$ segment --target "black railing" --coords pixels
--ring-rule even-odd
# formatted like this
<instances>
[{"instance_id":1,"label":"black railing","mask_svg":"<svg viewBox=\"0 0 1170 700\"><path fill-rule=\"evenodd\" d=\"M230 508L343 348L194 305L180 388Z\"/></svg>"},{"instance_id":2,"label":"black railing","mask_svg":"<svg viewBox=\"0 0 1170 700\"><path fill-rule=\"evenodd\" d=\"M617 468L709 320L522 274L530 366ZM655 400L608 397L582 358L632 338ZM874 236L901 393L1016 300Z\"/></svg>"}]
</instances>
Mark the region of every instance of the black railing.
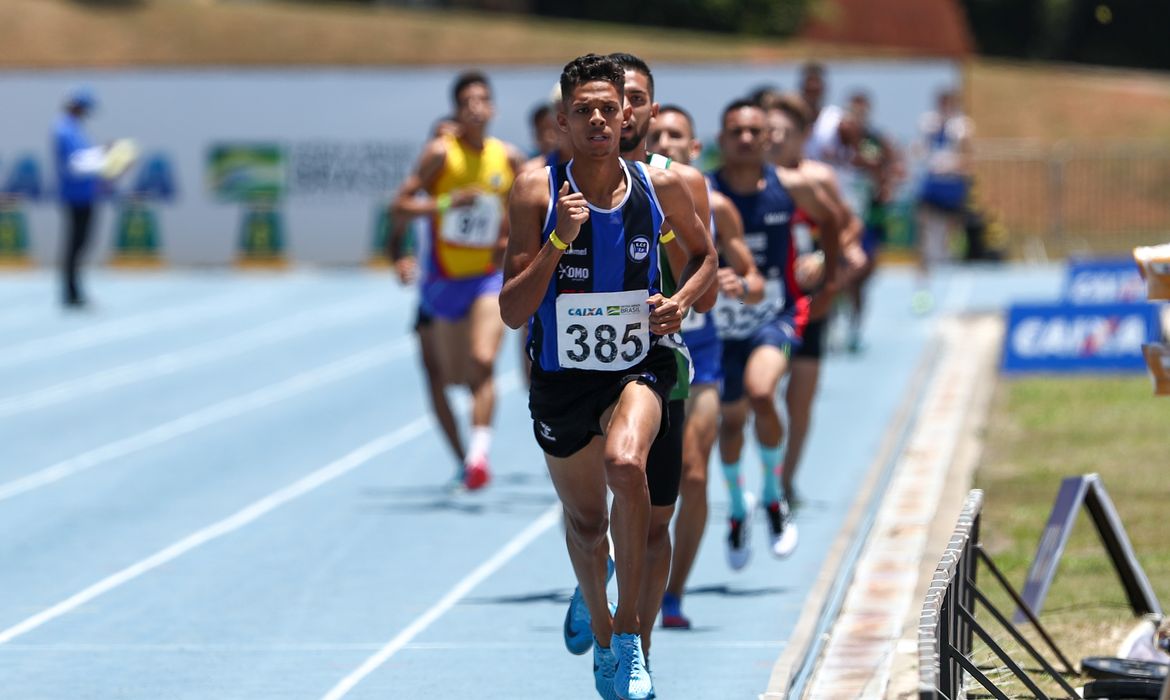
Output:
<instances>
[{"instance_id":1,"label":"black railing","mask_svg":"<svg viewBox=\"0 0 1170 700\"><path fill-rule=\"evenodd\" d=\"M1013 599L1065 669L1064 674L1076 676L1076 670L1056 645L1038 620L981 547L979 537L983 499L983 491L973 490L968 495L950 540L936 568L925 598L919 622L919 700L954 700L965 696L965 683L968 675L993 697L1005 700L1009 697L971 658L975 636L988 647L998 660L1030 693L1029 697L1045 699L1050 698L975 617L975 604L985 610L1063 691L1065 697L1078 698L1079 694L1053 666L986 597L975 583L978 566L985 566L992 577Z\"/></svg>"}]
</instances>

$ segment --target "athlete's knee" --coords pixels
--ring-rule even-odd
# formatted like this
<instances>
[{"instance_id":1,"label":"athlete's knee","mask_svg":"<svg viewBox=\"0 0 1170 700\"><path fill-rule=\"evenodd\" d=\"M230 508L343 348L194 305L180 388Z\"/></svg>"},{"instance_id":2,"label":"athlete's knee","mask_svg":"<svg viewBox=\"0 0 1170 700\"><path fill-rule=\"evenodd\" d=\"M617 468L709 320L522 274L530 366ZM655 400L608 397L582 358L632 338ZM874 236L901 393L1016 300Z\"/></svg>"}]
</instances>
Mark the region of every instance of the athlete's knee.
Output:
<instances>
[{"instance_id":1,"label":"athlete's knee","mask_svg":"<svg viewBox=\"0 0 1170 700\"><path fill-rule=\"evenodd\" d=\"M589 513L573 512L566 509L564 513L564 519L567 538L582 549L587 550L595 549L605 544L609 525L609 520L604 510Z\"/></svg>"},{"instance_id":2,"label":"athlete's knee","mask_svg":"<svg viewBox=\"0 0 1170 700\"><path fill-rule=\"evenodd\" d=\"M755 416L775 414L777 411L774 387L759 386L761 387L748 387L747 392L748 402Z\"/></svg>"},{"instance_id":3,"label":"athlete's knee","mask_svg":"<svg viewBox=\"0 0 1170 700\"><path fill-rule=\"evenodd\" d=\"M605 465L608 483L611 489L615 491L633 492L647 489L646 480L646 468L645 459L631 446L622 447L607 451L605 458Z\"/></svg>"},{"instance_id":4,"label":"athlete's knee","mask_svg":"<svg viewBox=\"0 0 1170 700\"><path fill-rule=\"evenodd\" d=\"M700 498L705 499L708 485L708 476L706 468L689 468L684 470L680 486L680 494L682 498L689 502L693 502Z\"/></svg>"},{"instance_id":5,"label":"athlete's knee","mask_svg":"<svg viewBox=\"0 0 1170 700\"><path fill-rule=\"evenodd\" d=\"M469 360L467 365L469 381L474 384L478 385L491 377L493 368L494 357L485 356L480 353L475 353Z\"/></svg>"}]
</instances>

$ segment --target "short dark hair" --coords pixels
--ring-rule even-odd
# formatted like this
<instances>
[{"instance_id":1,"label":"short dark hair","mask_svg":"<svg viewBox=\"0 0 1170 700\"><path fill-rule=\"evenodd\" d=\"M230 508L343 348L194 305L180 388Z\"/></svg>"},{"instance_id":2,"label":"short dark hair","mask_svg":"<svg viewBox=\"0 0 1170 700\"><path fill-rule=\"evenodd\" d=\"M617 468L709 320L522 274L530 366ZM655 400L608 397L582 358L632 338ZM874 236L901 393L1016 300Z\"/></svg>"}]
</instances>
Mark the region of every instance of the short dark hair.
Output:
<instances>
[{"instance_id":1,"label":"short dark hair","mask_svg":"<svg viewBox=\"0 0 1170 700\"><path fill-rule=\"evenodd\" d=\"M767 111L777 110L783 113L789 117L800 131L805 130L812 124L813 116L811 108L801 95L790 93L779 93L766 100L761 106Z\"/></svg>"},{"instance_id":2,"label":"short dark hair","mask_svg":"<svg viewBox=\"0 0 1170 700\"><path fill-rule=\"evenodd\" d=\"M530 124L534 129L538 129L540 126L540 122L553 111L553 107L550 103L544 102L533 109L530 116Z\"/></svg>"},{"instance_id":3,"label":"short dark hair","mask_svg":"<svg viewBox=\"0 0 1170 700\"><path fill-rule=\"evenodd\" d=\"M801 77L802 81L812 77L824 79L825 67L821 62L811 61L803 64L801 68Z\"/></svg>"},{"instance_id":4,"label":"short dark hair","mask_svg":"<svg viewBox=\"0 0 1170 700\"><path fill-rule=\"evenodd\" d=\"M464 72L458 75L453 85L451 94L455 107L459 107L460 95L467 87L478 84L482 85L490 91L491 90L490 83L486 75L482 72L473 70Z\"/></svg>"},{"instance_id":5,"label":"short dark hair","mask_svg":"<svg viewBox=\"0 0 1170 700\"><path fill-rule=\"evenodd\" d=\"M632 54L620 52L610 53L609 57L618 63L624 71L631 70L641 73L647 77L648 84L651 100L653 100L655 90L653 75L648 65L645 61Z\"/></svg>"},{"instance_id":6,"label":"short dark hair","mask_svg":"<svg viewBox=\"0 0 1170 700\"><path fill-rule=\"evenodd\" d=\"M669 104L660 107L658 114L661 115L665 113L671 112L679 114L686 120L691 131L692 139L696 133L694 121L690 113L680 106L675 104Z\"/></svg>"},{"instance_id":7,"label":"short dark hair","mask_svg":"<svg viewBox=\"0 0 1170 700\"><path fill-rule=\"evenodd\" d=\"M560 79L562 102L567 103L572 97L573 91L579 86L596 81L601 81L610 83L616 87L620 95L624 95L624 69L614 60L607 56L590 53L575 59L564 66Z\"/></svg>"},{"instance_id":8,"label":"short dark hair","mask_svg":"<svg viewBox=\"0 0 1170 700\"><path fill-rule=\"evenodd\" d=\"M748 94L748 99L765 108L768 100L781 93L781 89L773 85L761 85Z\"/></svg>"},{"instance_id":9,"label":"short dark hair","mask_svg":"<svg viewBox=\"0 0 1170 700\"><path fill-rule=\"evenodd\" d=\"M721 117L721 130L725 124L726 118L730 113L745 108L762 109L756 102L749 98L741 98L733 101L724 108Z\"/></svg>"}]
</instances>

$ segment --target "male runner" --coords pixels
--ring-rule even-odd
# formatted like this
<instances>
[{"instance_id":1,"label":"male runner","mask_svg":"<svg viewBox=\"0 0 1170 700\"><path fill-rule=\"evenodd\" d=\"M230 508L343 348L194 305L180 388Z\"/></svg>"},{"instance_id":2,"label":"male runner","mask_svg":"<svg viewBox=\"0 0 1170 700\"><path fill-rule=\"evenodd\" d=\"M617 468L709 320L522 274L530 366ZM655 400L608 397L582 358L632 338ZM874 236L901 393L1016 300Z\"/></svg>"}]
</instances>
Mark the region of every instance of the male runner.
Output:
<instances>
[{"instance_id":1,"label":"male runner","mask_svg":"<svg viewBox=\"0 0 1170 700\"><path fill-rule=\"evenodd\" d=\"M757 306L743 306L722 298L716 308L716 320L724 345L723 358L724 380L720 451L725 479L729 489L731 512L728 546L728 564L738 571L750 561L749 539L753 500L744 490L739 466L744 440L743 433L749 411L754 414L756 435L763 467L763 501L770 529L772 553L779 557L789 556L797 544L797 531L788 516L788 507L780 488L779 474L782 460L783 427L776 402L776 390L789 365L790 349L801 342L801 335L808 320L808 300L795 283L793 266L795 259L791 225L797 206L805 211L821 230L826 254L825 285L835 290L839 224L830 206L801 173L791 169L778 168L767 163L769 135L764 109L749 100L737 100L724 109L720 142L725 164L713 174L714 188L726 195L736 206L744 222L745 240L766 280L764 300Z\"/></svg>"},{"instance_id":2,"label":"male runner","mask_svg":"<svg viewBox=\"0 0 1170 700\"><path fill-rule=\"evenodd\" d=\"M709 457L717 436L719 417L719 393L722 381L722 346L711 315L692 312L683 325L682 335L693 360L695 376L691 384L686 404L682 454L682 478L674 532L674 544L669 577L662 601L662 626L668 628L690 629L691 622L681 611L686 582L696 557L708 517L707 486ZM716 287L723 296L755 304L763 298L764 282L744 241L742 222L735 206L722 194L712 191L708 195L711 203L713 231L717 248L728 264L719 268ZM690 164L701 153L701 145L696 138L692 116L681 107L667 104L660 107L651 125L646 144L653 153L669 158L671 164Z\"/></svg>"},{"instance_id":3,"label":"male runner","mask_svg":"<svg viewBox=\"0 0 1170 700\"><path fill-rule=\"evenodd\" d=\"M609 54L624 69L625 83L624 95L631 114L623 123L620 145L623 158L676 172L687 186L695 203L696 214L703 223L710 220L707 183L701 172L685 164L676 163L662 154L652 154L647 151L647 135L659 110L659 104L655 102L653 74L647 64L636 56L626 53ZM673 515L675 498L670 503L652 508L647 554L647 569L639 609L642 626L643 650L648 659L652 629L662 602L671 564L670 521ZM675 349L679 377L668 401L669 430L652 444L647 463L648 473L669 475L673 493L677 496L681 475L684 444L685 410L690 384L690 372L699 370L697 362L692 366L693 353ZM674 294L676 286L674 270L681 272L687 260L685 251L669 242L675 239L667 229L662 231L661 257L662 293L668 297ZM691 314L708 312L714 304L717 287L712 284L695 304ZM712 355L710 348L705 348L706 355ZM710 357L703 364L711 364Z\"/></svg>"},{"instance_id":4,"label":"male runner","mask_svg":"<svg viewBox=\"0 0 1170 700\"><path fill-rule=\"evenodd\" d=\"M848 348L852 353L861 350L861 331L867 284L875 269L878 248L885 237L886 208L893 198L895 186L900 175L900 155L892 141L875 128L871 121L871 102L867 93L860 91L850 96L848 110L859 126L861 134L854 161L869 180L870 199L864 215L861 245L867 260L853 281L847 285L845 295L852 307L849 343Z\"/></svg>"},{"instance_id":5,"label":"male runner","mask_svg":"<svg viewBox=\"0 0 1170 700\"><path fill-rule=\"evenodd\" d=\"M490 479L489 455L495 398L492 370L503 335L497 299L502 280L498 265L507 235L503 204L524 157L513 147L485 134L494 110L489 82L483 74L470 71L457 77L452 91L458 134L444 134L427 143L416 167L400 187L394 208L403 215L431 217L432 243L422 271L421 306L425 314L434 318L434 330L444 384L463 384L472 392L471 437L463 466L463 482L470 491L484 487ZM421 189L429 196L414 196Z\"/></svg>"},{"instance_id":6,"label":"male runner","mask_svg":"<svg viewBox=\"0 0 1170 700\"><path fill-rule=\"evenodd\" d=\"M783 491L791 505L798 500L794 480L801 458L811 421L812 404L818 388L821 362L824 353L827 318L834 296L822 289L816 267L823 264L824 252L821 248L819 231L803 210L798 210L794 220L793 233L799 266L808 265L812 270L807 285L802 285L802 291L810 293L809 318L801 344L792 353L789 379L785 394L788 417L788 434L781 478ZM860 243L861 222L849 209L841 194L832 167L802 156L812 124L811 111L800 96L778 93L766 98L763 104L771 131L769 159L772 164L785 168L797 168L830 206L841 230L840 245L845 254L844 269L838 280L844 284L864 266L864 255ZM802 277L798 268L797 280L799 285Z\"/></svg>"},{"instance_id":7,"label":"male runner","mask_svg":"<svg viewBox=\"0 0 1170 700\"><path fill-rule=\"evenodd\" d=\"M441 371L438 347L435 339L433 319L419 302L413 329L419 341L420 356L428 389L432 410L459 465L453 484L459 488L463 488L463 467L466 455L455 418L447 397ZM426 217L412 217L401 211L392 203L390 209L390 227L386 240L387 252L400 283L405 285L417 283L419 277L418 258L426 255L425 248L430 237ZM458 134L458 125L453 118L445 116L437 120L432 128L432 138L438 138L446 134L454 135ZM426 196L425 191L418 191L415 196Z\"/></svg>"},{"instance_id":8,"label":"male runner","mask_svg":"<svg viewBox=\"0 0 1170 700\"><path fill-rule=\"evenodd\" d=\"M670 486L647 478L646 464L651 442L666 428L665 403L678 371L667 336L678 331L687 312L714 278L715 258L688 190L677 174L619 158L619 135L630 110L623 107L624 70L610 58L589 54L567 64L561 76L563 107L557 121L572 140L573 160L556 168L521 174L510 202L511 226L500 307L504 321L513 329L528 323L533 369L529 403L537 442L545 452L550 474L564 508L568 551L589 612L594 636L595 687L603 697L646 699L653 691L642 651L639 596L642 589L651 506L672 502L675 496L661 492ZM664 222L688 255L677 293L669 299L659 293L658 242ZM613 492L612 525L619 595L617 612L610 618L605 589L608 552L606 487ZM569 266L579 271L572 274L557 274Z\"/></svg>"}]
</instances>

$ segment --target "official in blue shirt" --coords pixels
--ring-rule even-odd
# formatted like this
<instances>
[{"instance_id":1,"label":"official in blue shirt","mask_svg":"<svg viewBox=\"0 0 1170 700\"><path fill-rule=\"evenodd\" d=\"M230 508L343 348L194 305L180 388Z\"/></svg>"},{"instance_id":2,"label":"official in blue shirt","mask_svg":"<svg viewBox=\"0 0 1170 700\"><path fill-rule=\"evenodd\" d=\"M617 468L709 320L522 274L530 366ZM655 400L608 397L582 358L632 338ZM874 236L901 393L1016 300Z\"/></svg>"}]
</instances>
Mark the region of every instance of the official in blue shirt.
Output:
<instances>
[{"instance_id":1,"label":"official in blue shirt","mask_svg":"<svg viewBox=\"0 0 1170 700\"><path fill-rule=\"evenodd\" d=\"M93 146L81 125L97 105L95 98L90 89L80 88L69 95L62 114L54 124L52 138L58 182L58 192L63 205L65 228L62 268L64 288L64 302L66 307L77 308L84 306L85 300L78 285L78 270L91 234L95 204L98 198L101 179L100 175L104 160L104 148Z\"/></svg>"}]
</instances>

